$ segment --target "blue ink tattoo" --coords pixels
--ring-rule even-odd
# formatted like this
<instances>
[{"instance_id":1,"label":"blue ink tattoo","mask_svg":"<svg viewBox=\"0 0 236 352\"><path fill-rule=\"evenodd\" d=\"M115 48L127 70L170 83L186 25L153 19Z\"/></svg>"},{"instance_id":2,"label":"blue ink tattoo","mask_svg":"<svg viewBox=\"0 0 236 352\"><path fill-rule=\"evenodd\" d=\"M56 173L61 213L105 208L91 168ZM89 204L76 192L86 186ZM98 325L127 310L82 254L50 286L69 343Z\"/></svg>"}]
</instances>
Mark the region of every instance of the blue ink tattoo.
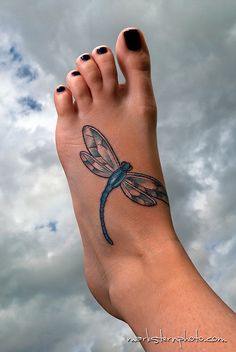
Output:
<instances>
[{"instance_id":1,"label":"blue ink tattoo","mask_svg":"<svg viewBox=\"0 0 236 352\"><path fill-rule=\"evenodd\" d=\"M109 235L105 225L104 214L105 205L109 195L112 190L120 186L123 192L128 198L137 203L144 206L155 206L158 199L169 205L168 198L165 188L160 181L150 176L141 173L131 172L132 166L129 162L123 161L120 163L113 149L104 135L94 127L87 125L83 127L82 131L84 142L88 151L80 151L80 157L84 164L90 171L99 176L108 179L106 186L100 198L100 220L103 234L107 242L113 246L113 242Z\"/></svg>"}]
</instances>

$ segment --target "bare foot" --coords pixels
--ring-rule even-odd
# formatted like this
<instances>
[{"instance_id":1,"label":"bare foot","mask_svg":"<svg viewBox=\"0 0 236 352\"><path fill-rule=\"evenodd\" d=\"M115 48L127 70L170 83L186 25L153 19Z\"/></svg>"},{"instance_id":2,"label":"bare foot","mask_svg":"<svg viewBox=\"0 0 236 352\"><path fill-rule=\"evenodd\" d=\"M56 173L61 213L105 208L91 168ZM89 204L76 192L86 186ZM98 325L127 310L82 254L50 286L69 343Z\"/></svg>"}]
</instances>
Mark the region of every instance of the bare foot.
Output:
<instances>
[{"instance_id":1,"label":"bare foot","mask_svg":"<svg viewBox=\"0 0 236 352\"><path fill-rule=\"evenodd\" d=\"M55 103L58 114L56 133L56 141L59 157L67 177L72 197L75 214L79 225L84 247L84 257L85 273L88 285L98 302L110 313L122 319L112 295L114 288L126 289L141 275L137 266L129 265L132 261L153 253L167 243L177 241L172 225L166 192L156 142L156 128L157 110L151 82L149 52L142 33L135 29L126 29L118 35L116 50L117 59L126 80L125 84L119 84L113 55L110 49L104 46L95 48L91 54L83 54L76 61L77 69L67 73L67 87L59 86L55 93Z\"/></svg>"},{"instance_id":2,"label":"bare foot","mask_svg":"<svg viewBox=\"0 0 236 352\"><path fill-rule=\"evenodd\" d=\"M125 84L119 85L113 55L110 49L104 46L94 49L92 54L84 54L76 60L77 68L67 75L67 87L60 86L55 93L55 102L58 115L56 139L58 153L67 177L73 201L75 214L79 225L84 247L84 264L85 274L89 288L96 299L110 314L125 321L139 337L145 335L145 326L153 333L164 330L171 336L179 336L186 327L191 334L200 329L207 336L221 336L228 342L217 346L222 351L232 352L235 348L235 315L213 292L199 274L178 240L172 225L168 202L156 142L156 106L151 83L149 53L142 33L134 29L126 29L120 33L117 41L116 52L119 64L126 79ZM196 344L184 344L187 351L209 351L215 351L215 344ZM141 342L147 352L157 351L156 344L149 344L146 336ZM168 351L170 346L165 344L159 344L158 351ZM179 344L171 345L171 350L179 352Z\"/></svg>"}]
</instances>

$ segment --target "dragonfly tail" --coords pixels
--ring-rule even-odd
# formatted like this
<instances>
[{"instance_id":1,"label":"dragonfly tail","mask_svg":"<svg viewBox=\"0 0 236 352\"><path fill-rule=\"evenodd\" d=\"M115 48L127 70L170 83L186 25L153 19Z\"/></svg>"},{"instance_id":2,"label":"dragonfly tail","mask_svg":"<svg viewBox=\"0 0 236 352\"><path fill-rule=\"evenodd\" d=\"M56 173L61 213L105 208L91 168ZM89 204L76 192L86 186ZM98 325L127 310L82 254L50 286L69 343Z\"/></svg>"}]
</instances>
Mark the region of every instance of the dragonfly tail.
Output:
<instances>
[{"instance_id":1,"label":"dragonfly tail","mask_svg":"<svg viewBox=\"0 0 236 352\"><path fill-rule=\"evenodd\" d=\"M104 236L107 242L111 245L113 245L114 244L108 233L107 229L106 228L104 216L105 203L106 203L108 196L111 191L106 188L105 189L102 194L100 202L100 218L102 230Z\"/></svg>"}]
</instances>

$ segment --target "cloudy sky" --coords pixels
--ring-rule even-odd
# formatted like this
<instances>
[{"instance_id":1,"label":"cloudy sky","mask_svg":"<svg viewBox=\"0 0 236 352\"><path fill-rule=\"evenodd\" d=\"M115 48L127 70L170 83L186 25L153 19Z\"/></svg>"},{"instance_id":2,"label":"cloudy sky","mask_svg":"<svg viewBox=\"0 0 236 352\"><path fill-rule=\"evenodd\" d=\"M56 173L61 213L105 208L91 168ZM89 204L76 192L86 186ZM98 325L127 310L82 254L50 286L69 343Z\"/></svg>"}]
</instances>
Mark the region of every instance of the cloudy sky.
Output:
<instances>
[{"instance_id":1,"label":"cloudy sky","mask_svg":"<svg viewBox=\"0 0 236 352\"><path fill-rule=\"evenodd\" d=\"M118 1L102 0L42 0L37 2L32 0L0 0L0 162L1 167L0 180L1 220L0 243L0 344L2 352L112 352L139 351L138 347L127 342L127 337L134 336L128 326L105 313L94 300L86 286L83 275L81 242L73 214L68 188L56 154L54 142L54 130L56 118L52 98L53 89L59 83L63 83L66 72L73 69L75 57L101 44L107 44L114 50L116 38L121 29L128 26L137 26L143 30L149 43L152 60L153 81L159 105L159 147L177 232L191 258L205 279L232 309L236 309L236 235L236 189L235 185L236 165L235 155L236 145L236 72L235 68L236 46L236 2L213 0L122 0Z\"/></svg>"}]
</instances>

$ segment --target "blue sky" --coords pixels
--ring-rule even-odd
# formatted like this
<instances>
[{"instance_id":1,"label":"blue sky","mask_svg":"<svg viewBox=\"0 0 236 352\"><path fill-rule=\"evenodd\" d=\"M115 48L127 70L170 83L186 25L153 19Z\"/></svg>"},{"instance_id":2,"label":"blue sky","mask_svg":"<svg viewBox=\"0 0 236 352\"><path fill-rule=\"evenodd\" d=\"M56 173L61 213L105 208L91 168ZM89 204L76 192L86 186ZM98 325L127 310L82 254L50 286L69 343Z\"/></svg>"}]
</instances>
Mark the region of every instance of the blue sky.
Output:
<instances>
[{"instance_id":1,"label":"blue sky","mask_svg":"<svg viewBox=\"0 0 236 352\"><path fill-rule=\"evenodd\" d=\"M159 105L159 146L165 177L172 206L173 219L178 234L191 258L205 279L232 308L236 308L235 256L236 252L236 199L235 176L236 125L235 82L236 33L235 2L229 1L223 5L221 1L209 0L202 2L190 1L183 3L179 1L122 1L113 3L107 0L90 1L43 1L29 5L26 0L18 1L2 1L0 20L0 131L1 145L0 156L1 168L0 179L1 185L0 198L3 205L1 210L0 255L0 343L3 352L107 352L137 351L137 345L127 344L126 337L132 337L133 333L125 324L107 315L91 296L84 279L82 264L82 246L72 208L68 187L55 150L54 133L56 117L52 97L55 86L65 81L66 72L74 68L75 57L101 44L107 44L114 50L117 35L122 28L135 25L143 29L150 44L152 63L153 82Z\"/></svg>"}]
</instances>

